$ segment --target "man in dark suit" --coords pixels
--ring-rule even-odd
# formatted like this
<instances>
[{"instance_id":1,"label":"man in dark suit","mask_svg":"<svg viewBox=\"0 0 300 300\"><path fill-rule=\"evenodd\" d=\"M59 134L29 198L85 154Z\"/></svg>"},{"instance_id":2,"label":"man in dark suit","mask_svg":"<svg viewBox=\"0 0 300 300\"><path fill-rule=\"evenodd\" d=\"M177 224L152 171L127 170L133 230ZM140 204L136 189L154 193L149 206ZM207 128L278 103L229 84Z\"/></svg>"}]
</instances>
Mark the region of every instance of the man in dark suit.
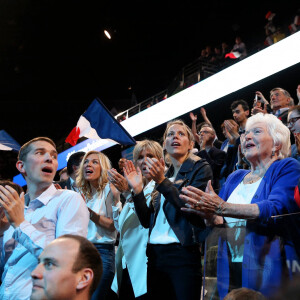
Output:
<instances>
[{"instance_id":1,"label":"man in dark suit","mask_svg":"<svg viewBox=\"0 0 300 300\"><path fill-rule=\"evenodd\" d=\"M59 181L58 183L61 187L63 189L67 188L68 190L72 190L78 192L78 190L76 186L76 181L77 171L85 153L86 152L80 151L73 153L69 158L67 164L67 172L69 176L69 177L67 180L63 181Z\"/></svg>"},{"instance_id":2,"label":"man in dark suit","mask_svg":"<svg viewBox=\"0 0 300 300\"><path fill-rule=\"evenodd\" d=\"M211 126L207 125L203 125L199 131L200 143L200 151L196 155L202 158L207 160L211 167L213 172L213 180L212 185L217 194L220 187L219 181L220 177L220 172L225 161L226 157L226 153L219 149L214 146L213 145L216 135L215 130Z\"/></svg>"}]
</instances>

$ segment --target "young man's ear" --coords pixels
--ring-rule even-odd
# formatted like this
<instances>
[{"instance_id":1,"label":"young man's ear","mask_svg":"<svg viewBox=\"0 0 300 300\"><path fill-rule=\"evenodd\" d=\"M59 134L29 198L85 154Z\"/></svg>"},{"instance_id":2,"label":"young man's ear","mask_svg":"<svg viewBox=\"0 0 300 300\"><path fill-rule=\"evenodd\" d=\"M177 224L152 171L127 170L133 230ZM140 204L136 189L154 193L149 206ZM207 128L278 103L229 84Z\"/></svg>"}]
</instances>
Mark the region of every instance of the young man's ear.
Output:
<instances>
[{"instance_id":1,"label":"young man's ear","mask_svg":"<svg viewBox=\"0 0 300 300\"><path fill-rule=\"evenodd\" d=\"M245 111L247 117L249 117L250 111L248 110Z\"/></svg>"},{"instance_id":2,"label":"young man's ear","mask_svg":"<svg viewBox=\"0 0 300 300\"><path fill-rule=\"evenodd\" d=\"M76 288L78 290L84 289L86 287L91 285L93 280L94 276L92 269L88 268L86 268L79 271L78 276L78 280Z\"/></svg>"},{"instance_id":3,"label":"young man's ear","mask_svg":"<svg viewBox=\"0 0 300 300\"><path fill-rule=\"evenodd\" d=\"M76 175L76 173L79 168L79 166L73 165L72 167L74 175L75 173Z\"/></svg>"},{"instance_id":4,"label":"young man's ear","mask_svg":"<svg viewBox=\"0 0 300 300\"><path fill-rule=\"evenodd\" d=\"M22 175L26 175L26 172L24 166L24 162L19 160L16 162L16 167L18 170Z\"/></svg>"}]
</instances>

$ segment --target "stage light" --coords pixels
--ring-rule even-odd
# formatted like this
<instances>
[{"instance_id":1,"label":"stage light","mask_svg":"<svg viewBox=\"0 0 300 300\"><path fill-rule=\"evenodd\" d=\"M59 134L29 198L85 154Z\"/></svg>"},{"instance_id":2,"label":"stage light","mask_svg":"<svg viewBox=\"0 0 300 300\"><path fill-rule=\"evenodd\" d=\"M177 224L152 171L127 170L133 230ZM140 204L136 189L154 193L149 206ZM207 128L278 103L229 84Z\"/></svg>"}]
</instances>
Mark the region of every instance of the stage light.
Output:
<instances>
[{"instance_id":1,"label":"stage light","mask_svg":"<svg viewBox=\"0 0 300 300\"><path fill-rule=\"evenodd\" d=\"M105 36L109 39L111 39L111 37L110 33L106 30L104 30L104 32Z\"/></svg>"}]
</instances>

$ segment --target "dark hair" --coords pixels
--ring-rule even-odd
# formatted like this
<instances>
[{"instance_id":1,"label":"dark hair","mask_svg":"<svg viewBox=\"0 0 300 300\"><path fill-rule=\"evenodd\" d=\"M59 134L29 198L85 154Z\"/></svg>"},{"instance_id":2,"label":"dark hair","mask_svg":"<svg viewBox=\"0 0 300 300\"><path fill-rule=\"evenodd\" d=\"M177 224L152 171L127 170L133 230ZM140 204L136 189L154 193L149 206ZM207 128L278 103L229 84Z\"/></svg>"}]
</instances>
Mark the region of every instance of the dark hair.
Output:
<instances>
[{"instance_id":1,"label":"dark hair","mask_svg":"<svg viewBox=\"0 0 300 300\"><path fill-rule=\"evenodd\" d=\"M78 151L78 152L73 153L69 158L67 162L67 171L68 175L72 175L74 171L73 168L73 166L75 166L79 167L80 163L82 159L85 154L86 153L82 151Z\"/></svg>"},{"instance_id":2,"label":"dark hair","mask_svg":"<svg viewBox=\"0 0 300 300\"><path fill-rule=\"evenodd\" d=\"M282 88L278 87L274 88L270 91L270 97L272 97L272 94L276 91L281 91L285 96L285 97L289 98L289 102L288 105L289 107L294 106L294 99L293 99L288 91Z\"/></svg>"},{"instance_id":3,"label":"dark hair","mask_svg":"<svg viewBox=\"0 0 300 300\"><path fill-rule=\"evenodd\" d=\"M94 276L89 292L91 297L98 285L102 276L103 269L102 265L102 261L99 253L93 243L88 240L84 237L78 235L66 234L65 235L59 236L58 239L68 238L75 240L79 243L79 248L77 257L75 260L72 270L72 272L76 273L81 270L85 268L90 268L93 272Z\"/></svg>"},{"instance_id":4,"label":"dark hair","mask_svg":"<svg viewBox=\"0 0 300 300\"><path fill-rule=\"evenodd\" d=\"M244 100L240 99L235 101L231 104L231 110L235 109L238 105L242 105L242 106L244 110L244 111L249 110L249 106L247 102Z\"/></svg>"},{"instance_id":5,"label":"dark hair","mask_svg":"<svg viewBox=\"0 0 300 300\"><path fill-rule=\"evenodd\" d=\"M224 300L266 300L262 293L259 292L248 288L236 288L238 289L234 289L225 296Z\"/></svg>"},{"instance_id":6,"label":"dark hair","mask_svg":"<svg viewBox=\"0 0 300 300\"><path fill-rule=\"evenodd\" d=\"M59 171L59 175L60 177L63 173L67 173L67 167L64 168Z\"/></svg>"},{"instance_id":7,"label":"dark hair","mask_svg":"<svg viewBox=\"0 0 300 300\"><path fill-rule=\"evenodd\" d=\"M213 128L211 124L206 122L202 122L198 124L197 124L196 128L197 132L200 131L203 126L208 127L209 127Z\"/></svg>"},{"instance_id":8,"label":"dark hair","mask_svg":"<svg viewBox=\"0 0 300 300\"><path fill-rule=\"evenodd\" d=\"M19 185L9 180L0 180L0 185L4 187L6 186L4 185L7 185L11 187L16 190L19 195L23 192L24 192L23 188Z\"/></svg>"},{"instance_id":9,"label":"dark hair","mask_svg":"<svg viewBox=\"0 0 300 300\"><path fill-rule=\"evenodd\" d=\"M52 139L51 139L47 137L37 137L27 142L20 148L18 156L18 160L23 161L25 161L28 153L31 149L30 147L32 143L40 141L44 141L49 143L50 144L56 149L56 146Z\"/></svg>"}]
</instances>

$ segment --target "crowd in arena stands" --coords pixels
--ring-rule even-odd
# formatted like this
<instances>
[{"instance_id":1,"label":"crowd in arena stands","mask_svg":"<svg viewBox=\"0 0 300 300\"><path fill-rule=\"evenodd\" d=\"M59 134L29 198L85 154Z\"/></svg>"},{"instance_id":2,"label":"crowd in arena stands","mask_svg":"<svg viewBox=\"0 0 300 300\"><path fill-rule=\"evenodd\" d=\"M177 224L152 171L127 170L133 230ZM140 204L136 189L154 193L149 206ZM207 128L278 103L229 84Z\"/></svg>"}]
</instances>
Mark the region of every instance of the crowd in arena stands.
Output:
<instances>
[{"instance_id":1,"label":"crowd in arena stands","mask_svg":"<svg viewBox=\"0 0 300 300\"><path fill-rule=\"evenodd\" d=\"M253 103L240 98L231 102L232 119L223 120L221 127L225 138L218 137L204 107L199 109L203 120L197 124L198 116L190 112L191 127L181 120L173 120L167 124L162 143L147 139L137 141L133 151L133 161L120 157L118 170L112 167L109 157L99 151L76 152L71 155L60 181L54 181L58 165L56 147L53 141L46 137L38 137L24 144L20 149L16 167L26 180L26 190L9 180L2 180L0 186L1 275L0 299L200 299L202 283L202 261L205 245L205 230L222 225L245 224L254 219L259 228L265 226L265 220L277 215L299 213L300 161L300 84L296 89L297 99L293 99L289 92L279 87L273 88L268 98L258 90ZM222 299L230 299L241 292L235 289L242 287L256 291L260 297L269 297L274 290L274 282L280 282L285 273L280 271L280 258L274 249L276 243L258 232L244 233L243 238L249 242L244 245L241 261L234 263L240 265L238 275L225 267L232 263L227 251L237 251L236 241L220 240L218 248L217 286L218 296ZM254 265L267 244L269 248L262 263L265 269L263 286L255 284L261 280L257 272L245 272L244 261ZM90 256L85 258L86 251L92 251ZM271 261L272 272L267 272Z\"/></svg>"},{"instance_id":2,"label":"crowd in arena stands","mask_svg":"<svg viewBox=\"0 0 300 300\"><path fill-rule=\"evenodd\" d=\"M221 42L215 41L214 43L208 44L200 51L200 55L197 59L201 65L200 69L203 77L204 78L224 69L235 63L240 61L245 58L251 53L261 50L276 43L284 38L297 32L300 28L300 8L290 18L285 20L285 23L277 22L276 13L269 11L266 13L265 18L268 21L263 29L265 33L265 41L257 41L256 45L251 47L247 46L244 40L247 40L247 37L236 36L234 41L229 41L225 40ZM144 105L148 108L167 98L167 94L163 99L148 102ZM121 122L126 120L126 111L124 114L118 115L117 121ZM181 87L185 87L184 83Z\"/></svg>"},{"instance_id":3,"label":"crowd in arena stands","mask_svg":"<svg viewBox=\"0 0 300 300\"><path fill-rule=\"evenodd\" d=\"M273 232L273 225L266 222L275 216L300 214L300 83L296 88L297 99L293 99L290 92L280 87L273 87L268 97L258 90L254 100L234 99L231 104L232 119L223 120L221 128L224 138L218 137L216 127L210 120L204 107L200 107L201 123L195 113L190 113L191 126L179 119L168 122L160 142L145 138L137 142L133 150L133 161L120 157L118 170L113 167L108 156L99 151L77 152L72 154L68 160L66 169L59 172L60 180L54 181L58 166L56 145L49 137L37 137L24 144L19 151L16 167L26 181L25 189L9 180L0 180L0 268L1 276L0 299L16 300L23 299L125 299L200 300L204 277L202 261L205 256L206 231L223 226L239 231L238 238L246 241L242 249L237 239L228 240L220 234L217 252L217 294L220 299L263 299L287 293L281 282L291 277L282 270L281 254L285 259L290 256L292 246L290 240L283 240L280 246L273 237L261 232ZM229 48L224 42L221 48L207 48L202 58L219 63L224 59ZM230 50L239 53L241 59L247 55L245 44L237 36L236 43ZM300 30L298 13L294 23L293 30ZM240 227L248 227L254 230L241 233ZM247 265L254 266L261 266L261 274L255 267L249 271ZM298 228L298 241L300 228L300 222L293 225ZM269 22L268 31L273 26Z\"/></svg>"}]
</instances>

